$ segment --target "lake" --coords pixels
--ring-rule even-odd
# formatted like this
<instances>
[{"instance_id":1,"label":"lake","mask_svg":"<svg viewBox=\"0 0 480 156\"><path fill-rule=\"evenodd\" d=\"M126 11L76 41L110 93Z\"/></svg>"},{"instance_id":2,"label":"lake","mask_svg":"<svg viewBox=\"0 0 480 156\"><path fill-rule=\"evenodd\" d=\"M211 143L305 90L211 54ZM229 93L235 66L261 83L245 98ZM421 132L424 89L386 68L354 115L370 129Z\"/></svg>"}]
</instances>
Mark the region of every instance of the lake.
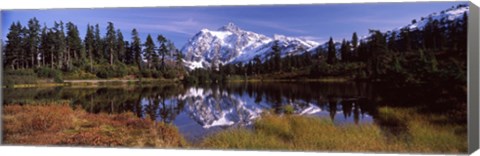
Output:
<instances>
[{"instance_id":1,"label":"lake","mask_svg":"<svg viewBox=\"0 0 480 156\"><path fill-rule=\"evenodd\" d=\"M69 102L72 107L80 107L91 113L112 113L133 112L136 116L174 124L188 141L195 142L208 135L226 129L239 126L244 127L250 127L253 120L261 116L263 112L270 111L280 115L289 113L328 118L336 125L349 124L362 124L369 123L378 124L388 131L394 132L401 128L397 124L384 122L377 118L377 108L381 106L402 107L420 107L424 114L435 113L441 113L449 110L462 108L462 103L466 103L466 95L449 92L445 93L444 89L450 89L444 86L442 90L434 87L394 87L384 84L345 82L328 83L318 82L240 82L223 84L190 86L181 84L144 85L128 85L124 84L101 86L77 86L42 88L3 88L3 104L18 104L45 103L64 100Z\"/></svg>"}]
</instances>

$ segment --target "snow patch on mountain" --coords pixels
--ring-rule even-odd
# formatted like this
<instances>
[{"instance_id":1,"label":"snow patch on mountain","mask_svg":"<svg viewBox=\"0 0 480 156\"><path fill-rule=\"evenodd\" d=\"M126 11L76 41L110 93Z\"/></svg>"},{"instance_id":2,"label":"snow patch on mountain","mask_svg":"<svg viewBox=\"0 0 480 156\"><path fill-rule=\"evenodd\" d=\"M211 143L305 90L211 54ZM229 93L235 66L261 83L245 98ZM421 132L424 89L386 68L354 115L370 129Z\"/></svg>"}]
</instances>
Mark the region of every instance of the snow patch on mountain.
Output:
<instances>
[{"instance_id":1,"label":"snow patch on mountain","mask_svg":"<svg viewBox=\"0 0 480 156\"><path fill-rule=\"evenodd\" d=\"M281 57L292 55L300 55L308 52L313 54L318 52L321 48L325 53L328 48L328 42L322 44L299 37L290 37L276 34L271 38L264 35L249 31L243 30L231 22L216 30L203 29L189 40L181 50L185 57L184 60L185 65L188 69L205 68L209 68L213 65L217 68L220 64L239 63L247 63L258 57L263 62L271 57L273 53L272 47L276 42L280 48ZM409 24L392 30L385 33L388 37L394 32L399 36L402 29L408 28L412 31L417 30L423 30L429 20L448 21L460 20L464 13L469 13L469 4L465 4L445 10L440 13L434 13ZM359 41L366 42L371 38L371 34L360 36ZM340 57L340 42L334 42L337 56Z\"/></svg>"},{"instance_id":2,"label":"snow patch on mountain","mask_svg":"<svg viewBox=\"0 0 480 156\"><path fill-rule=\"evenodd\" d=\"M264 35L244 30L232 23L229 23L216 30L203 29L188 41L185 46L181 50L185 57L184 60L185 65L190 69L201 68L208 68L214 65L217 67L221 64L236 63L246 63L257 57L261 58L263 61L268 58L270 53L272 52L271 48L276 41L280 45L282 58L288 54L296 55L304 52L319 45L317 42L299 38L289 37L282 35L275 35L271 38Z\"/></svg>"}]
</instances>

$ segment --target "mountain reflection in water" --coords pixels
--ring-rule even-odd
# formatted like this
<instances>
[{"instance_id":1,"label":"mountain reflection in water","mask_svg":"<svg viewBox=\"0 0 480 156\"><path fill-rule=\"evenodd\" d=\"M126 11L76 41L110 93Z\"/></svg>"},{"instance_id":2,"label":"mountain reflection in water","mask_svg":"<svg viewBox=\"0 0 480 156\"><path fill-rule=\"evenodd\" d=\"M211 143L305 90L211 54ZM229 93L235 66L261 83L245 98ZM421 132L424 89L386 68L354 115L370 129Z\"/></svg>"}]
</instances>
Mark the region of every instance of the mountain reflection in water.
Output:
<instances>
[{"instance_id":1,"label":"mountain reflection in water","mask_svg":"<svg viewBox=\"0 0 480 156\"><path fill-rule=\"evenodd\" d=\"M195 140L213 132L234 126L248 126L265 111L271 111L278 114L286 113L285 106L290 105L296 115L306 115L330 118L336 124L350 123L359 124L373 122L373 117L376 111L375 105L369 101L371 89L370 85L359 83L231 83L220 85L192 86L177 85L177 84L154 86L124 86L92 88L84 87L32 88L16 89L4 89L4 104L14 103L45 102L59 100L69 100L74 108L80 106L88 112L93 113L105 112L110 113L132 112L139 117L152 119L176 125L181 133L189 140Z\"/></svg>"}]
</instances>

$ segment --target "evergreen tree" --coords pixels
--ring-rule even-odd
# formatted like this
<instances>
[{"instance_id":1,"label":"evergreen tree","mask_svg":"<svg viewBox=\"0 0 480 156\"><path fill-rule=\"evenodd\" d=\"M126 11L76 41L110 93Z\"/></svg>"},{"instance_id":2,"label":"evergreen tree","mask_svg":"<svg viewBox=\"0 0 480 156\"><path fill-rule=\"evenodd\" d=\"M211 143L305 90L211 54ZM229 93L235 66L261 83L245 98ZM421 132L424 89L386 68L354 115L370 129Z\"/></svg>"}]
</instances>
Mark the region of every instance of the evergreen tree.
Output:
<instances>
[{"instance_id":1,"label":"evergreen tree","mask_svg":"<svg viewBox=\"0 0 480 156\"><path fill-rule=\"evenodd\" d=\"M125 41L125 52L124 63L128 65L130 65L134 64L135 61L134 61L135 56L132 50L132 48L129 41Z\"/></svg>"},{"instance_id":2,"label":"evergreen tree","mask_svg":"<svg viewBox=\"0 0 480 156\"><path fill-rule=\"evenodd\" d=\"M85 54L82 53L82 42L80 38L78 29L73 23L69 22L66 24L67 28L67 39L66 37L68 50L67 52L68 54L68 63L66 64L70 65L71 64L70 55L73 55L73 59L75 60L79 60L83 61Z\"/></svg>"},{"instance_id":3,"label":"evergreen tree","mask_svg":"<svg viewBox=\"0 0 480 156\"><path fill-rule=\"evenodd\" d=\"M155 45L153 39L152 40L150 33L147 37L146 42L144 44L145 47L143 55L145 60L147 61L147 68L150 69L152 68L154 55L155 51Z\"/></svg>"},{"instance_id":4,"label":"evergreen tree","mask_svg":"<svg viewBox=\"0 0 480 156\"><path fill-rule=\"evenodd\" d=\"M94 27L89 24L87 26L87 30L84 41L85 48L89 59L90 69L91 73L93 70L93 60L94 54L93 54L95 50L94 48L95 46L95 40Z\"/></svg>"},{"instance_id":5,"label":"evergreen tree","mask_svg":"<svg viewBox=\"0 0 480 156\"><path fill-rule=\"evenodd\" d=\"M390 35L389 39L388 40L388 49L392 51L397 51L396 41L397 43L396 34L397 36L396 32L392 32Z\"/></svg>"},{"instance_id":6,"label":"evergreen tree","mask_svg":"<svg viewBox=\"0 0 480 156\"><path fill-rule=\"evenodd\" d=\"M55 34L56 34L54 43L55 47L55 55L57 59L57 67L59 68L63 68L65 64L63 63L65 63L66 43L65 35L64 30L64 26L62 21L60 21L60 23L55 22L54 25Z\"/></svg>"},{"instance_id":7,"label":"evergreen tree","mask_svg":"<svg viewBox=\"0 0 480 156\"><path fill-rule=\"evenodd\" d=\"M51 43L49 43L48 38L48 33L47 28L45 25L42 29L40 40L40 45L39 54L41 57L41 66L45 66L46 65L46 61L45 63L47 57L47 53L49 53L49 47Z\"/></svg>"},{"instance_id":8,"label":"evergreen tree","mask_svg":"<svg viewBox=\"0 0 480 156\"><path fill-rule=\"evenodd\" d=\"M183 68L183 56L182 52L177 49L176 50L175 55L176 59L176 63L177 67L182 68Z\"/></svg>"},{"instance_id":9,"label":"evergreen tree","mask_svg":"<svg viewBox=\"0 0 480 156\"><path fill-rule=\"evenodd\" d=\"M56 45L55 46L56 42L57 35L55 31L51 29L47 32L47 42L46 46L49 50L47 51L49 51L46 56L48 57L45 59L49 60L50 68L55 68L56 63L55 59L56 60L59 58L57 57L56 59L56 49L55 51Z\"/></svg>"},{"instance_id":10,"label":"evergreen tree","mask_svg":"<svg viewBox=\"0 0 480 156\"><path fill-rule=\"evenodd\" d=\"M28 28L23 26L22 26L20 30L21 30L20 32L21 40L20 44L22 48L21 49L20 53L18 54L21 65L21 67L25 69L28 68L29 68L29 60L28 53L29 49L28 42Z\"/></svg>"},{"instance_id":11,"label":"evergreen tree","mask_svg":"<svg viewBox=\"0 0 480 156\"><path fill-rule=\"evenodd\" d=\"M359 43L358 42L358 37L356 32L354 32L352 36L352 41L351 39L352 47L352 52L351 57L355 58L358 57L358 53L357 48Z\"/></svg>"},{"instance_id":12,"label":"evergreen tree","mask_svg":"<svg viewBox=\"0 0 480 156\"><path fill-rule=\"evenodd\" d=\"M117 43L116 41L117 49L116 47L117 55L116 53L117 59L121 62L125 62L125 59L126 51L124 38L122 32L118 28L116 33L117 39Z\"/></svg>"},{"instance_id":13,"label":"evergreen tree","mask_svg":"<svg viewBox=\"0 0 480 156\"><path fill-rule=\"evenodd\" d=\"M40 40L40 28L39 21L35 18L28 20L27 44L28 48L28 52L30 63L30 67L34 67L38 65L38 55Z\"/></svg>"},{"instance_id":14,"label":"evergreen tree","mask_svg":"<svg viewBox=\"0 0 480 156\"><path fill-rule=\"evenodd\" d=\"M261 60L259 56L255 56L253 60L254 60L254 72L257 74L263 73L262 70L262 64Z\"/></svg>"},{"instance_id":15,"label":"evergreen tree","mask_svg":"<svg viewBox=\"0 0 480 156\"><path fill-rule=\"evenodd\" d=\"M12 23L9 29L9 33L7 35L7 40L6 47L4 53L5 58L5 62L4 66L10 66L11 69L16 69L20 66L18 66L18 62L20 62L18 55L19 54L21 53L22 49L21 43L22 41L21 31L22 27L20 23L18 22L16 23L18 24Z\"/></svg>"},{"instance_id":16,"label":"evergreen tree","mask_svg":"<svg viewBox=\"0 0 480 156\"><path fill-rule=\"evenodd\" d=\"M158 52L161 57L161 67L162 71L165 71L166 66L165 65L165 56L168 55L169 55L170 50L168 49L167 40L163 35L158 35L157 38L158 43L159 41L160 48L159 46L159 50Z\"/></svg>"},{"instance_id":17,"label":"evergreen tree","mask_svg":"<svg viewBox=\"0 0 480 156\"><path fill-rule=\"evenodd\" d=\"M373 36L372 35L372 39L369 44L370 44L371 48L370 50L372 54L371 53L372 58L368 62L370 65L372 73L374 78L378 78L379 75L385 74L388 61L389 61L386 54L387 54L387 46L385 37L380 31L376 30L370 30L370 32Z\"/></svg>"},{"instance_id":18,"label":"evergreen tree","mask_svg":"<svg viewBox=\"0 0 480 156\"><path fill-rule=\"evenodd\" d=\"M462 55L466 55L467 48L467 44L468 24L468 16L467 12L464 12L461 22L458 23L462 23L457 25L461 26L461 30L459 32L459 36L458 34L459 40L459 51L462 53L459 53L462 58Z\"/></svg>"},{"instance_id":19,"label":"evergreen tree","mask_svg":"<svg viewBox=\"0 0 480 156\"><path fill-rule=\"evenodd\" d=\"M349 60L349 52L350 54L349 46L348 46L346 41L344 38L341 44L341 48L340 50L342 62L348 62Z\"/></svg>"},{"instance_id":20,"label":"evergreen tree","mask_svg":"<svg viewBox=\"0 0 480 156\"><path fill-rule=\"evenodd\" d=\"M307 66L312 64L312 57L310 53L305 50L303 53L304 53L303 57L304 55L303 63L304 61L306 66L307 64Z\"/></svg>"},{"instance_id":21,"label":"evergreen tree","mask_svg":"<svg viewBox=\"0 0 480 156\"><path fill-rule=\"evenodd\" d=\"M93 56L98 59L96 60L103 58L103 41L100 34L100 29L98 24L95 25L94 38L94 48L92 48L96 51L94 51L94 55Z\"/></svg>"},{"instance_id":22,"label":"evergreen tree","mask_svg":"<svg viewBox=\"0 0 480 156\"><path fill-rule=\"evenodd\" d=\"M331 36L328 43L328 47L327 62L329 64L334 64L336 61L336 50L335 45Z\"/></svg>"},{"instance_id":23,"label":"evergreen tree","mask_svg":"<svg viewBox=\"0 0 480 156\"><path fill-rule=\"evenodd\" d=\"M141 64L142 60L141 55L141 42L136 29L133 29L132 32L132 39L131 50L134 56L134 61L137 65L141 70Z\"/></svg>"},{"instance_id":24,"label":"evergreen tree","mask_svg":"<svg viewBox=\"0 0 480 156\"><path fill-rule=\"evenodd\" d=\"M253 75L253 66L252 61L249 61L246 68L248 69L246 71L247 75Z\"/></svg>"},{"instance_id":25,"label":"evergreen tree","mask_svg":"<svg viewBox=\"0 0 480 156\"><path fill-rule=\"evenodd\" d=\"M278 45L278 41L275 41L273 46L272 47L274 58L273 57L274 70L277 71L281 71L282 69L281 56L280 51L280 47Z\"/></svg>"},{"instance_id":26,"label":"evergreen tree","mask_svg":"<svg viewBox=\"0 0 480 156\"><path fill-rule=\"evenodd\" d=\"M410 29L408 28L406 28L401 30L401 33L402 47L404 47L404 50L400 50L402 51L411 52L412 50L411 40L410 35Z\"/></svg>"},{"instance_id":27,"label":"evergreen tree","mask_svg":"<svg viewBox=\"0 0 480 156\"><path fill-rule=\"evenodd\" d=\"M112 65L114 60L115 54L114 54L117 47L116 42L116 34L113 23L112 22L108 22L106 38L106 45L107 55L109 55L104 58L107 58L109 61L110 65Z\"/></svg>"}]
</instances>

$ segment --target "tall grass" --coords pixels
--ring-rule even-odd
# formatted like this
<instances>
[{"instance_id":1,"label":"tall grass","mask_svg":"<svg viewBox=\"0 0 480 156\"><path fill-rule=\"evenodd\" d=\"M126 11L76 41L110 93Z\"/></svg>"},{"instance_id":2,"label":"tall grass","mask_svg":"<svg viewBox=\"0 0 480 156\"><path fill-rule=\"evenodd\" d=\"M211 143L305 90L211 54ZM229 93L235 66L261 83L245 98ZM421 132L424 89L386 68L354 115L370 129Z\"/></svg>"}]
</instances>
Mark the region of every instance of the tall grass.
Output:
<instances>
[{"instance_id":1,"label":"tall grass","mask_svg":"<svg viewBox=\"0 0 480 156\"><path fill-rule=\"evenodd\" d=\"M135 116L131 113L126 113L113 115L105 114L91 114L86 112L81 109L73 109L69 106L65 104L49 104L47 105L6 105L3 109L3 132L4 136L3 140L5 144L53 145L94 146L116 146L139 147L185 147L186 143L175 127L171 125L157 122L147 119L142 119Z\"/></svg>"},{"instance_id":2,"label":"tall grass","mask_svg":"<svg viewBox=\"0 0 480 156\"><path fill-rule=\"evenodd\" d=\"M467 145L466 134L458 133L465 126L455 125L436 125L429 122L427 118L415 113L414 111L406 109L391 110L391 108L380 108L380 118L386 118L392 121L405 121L407 131L403 134L396 136L389 135L384 128L375 123L359 125L350 124L342 125L335 125L330 120L321 118L290 115L281 116L275 115L266 115L254 122L253 129L232 129L212 135L203 140L198 146L205 148L240 149L273 150L329 151L350 152L410 152L445 153L463 153L467 151Z\"/></svg>"},{"instance_id":3,"label":"tall grass","mask_svg":"<svg viewBox=\"0 0 480 156\"><path fill-rule=\"evenodd\" d=\"M467 141L466 126L442 121L448 121L448 117L444 115L423 115L418 113L416 109L381 107L378 111L378 116L374 119L374 123L357 125L351 124L335 125L330 119L314 117L293 115L275 115L271 113L266 113L254 122L252 128L231 128L215 134L208 136L196 144L190 144L186 142L175 127L171 125L153 121L148 118L144 119L139 118L130 113L126 113L113 115L109 114L90 114L79 108L73 109L66 104L38 104L34 105L6 105L3 110L3 140L5 144L57 145L108 146L143 147L186 147L191 146L203 148L224 149L269 150L331 151L344 152L397 152L420 153L467 153ZM392 131L392 127L400 130Z\"/></svg>"}]
</instances>

